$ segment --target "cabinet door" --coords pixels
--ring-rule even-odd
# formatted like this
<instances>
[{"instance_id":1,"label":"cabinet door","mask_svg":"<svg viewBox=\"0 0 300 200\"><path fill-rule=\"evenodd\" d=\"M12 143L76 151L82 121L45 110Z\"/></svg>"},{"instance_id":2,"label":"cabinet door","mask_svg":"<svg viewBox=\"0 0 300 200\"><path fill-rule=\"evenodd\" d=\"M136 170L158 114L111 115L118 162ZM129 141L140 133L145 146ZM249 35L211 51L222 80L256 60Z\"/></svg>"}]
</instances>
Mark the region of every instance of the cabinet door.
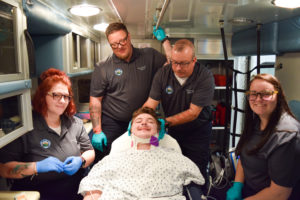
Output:
<instances>
[{"instance_id":1,"label":"cabinet door","mask_svg":"<svg viewBox=\"0 0 300 200\"><path fill-rule=\"evenodd\" d=\"M24 134L31 130L32 130L31 104L30 93L29 88L24 90L20 90L16 92L12 92L4 95L0 95L0 148Z\"/></svg>"},{"instance_id":2,"label":"cabinet door","mask_svg":"<svg viewBox=\"0 0 300 200\"><path fill-rule=\"evenodd\" d=\"M75 77L76 76L82 75L93 70L96 63L100 61L100 43L95 40L85 36L83 36L74 32L67 34L64 38L63 47L66 51L64 59L64 64L65 68L64 71L65 71L72 77L75 73Z\"/></svg>"},{"instance_id":3,"label":"cabinet door","mask_svg":"<svg viewBox=\"0 0 300 200\"><path fill-rule=\"evenodd\" d=\"M27 54L26 43L24 32L26 28L26 19L21 6L22 1L8 0L0 1L0 62L1 60L0 68L0 148L24 134L32 129L31 104L30 94L31 82L29 79L29 71Z\"/></svg>"},{"instance_id":4,"label":"cabinet door","mask_svg":"<svg viewBox=\"0 0 300 200\"><path fill-rule=\"evenodd\" d=\"M25 38L23 32L25 28L25 24L22 11L19 6L15 1L8 1L7 2L0 1L0 59L1 63L0 68L0 82L3 82L24 79L26 73L28 69L25 60L26 53Z\"/></svg>"}]
</instances>

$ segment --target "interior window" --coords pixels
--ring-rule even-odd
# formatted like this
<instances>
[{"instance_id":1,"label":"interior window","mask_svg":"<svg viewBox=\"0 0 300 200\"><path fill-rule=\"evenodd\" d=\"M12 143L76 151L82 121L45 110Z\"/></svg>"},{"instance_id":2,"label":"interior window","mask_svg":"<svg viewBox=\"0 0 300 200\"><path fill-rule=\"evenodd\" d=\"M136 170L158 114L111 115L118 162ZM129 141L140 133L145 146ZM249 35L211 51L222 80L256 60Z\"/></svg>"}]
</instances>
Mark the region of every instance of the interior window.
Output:
<instances>
[{"instance_id":1,"label":"interior window","mask_svg":"<svg viewBox=\"0 0 300 200\"><path fill-rule=\"evenodd\" d=\"M12 6L1 1L0 2L0 58L1 62L0 69L0 74L14 74L18 72L18 70L16 62L16 53L14 31L15 16L16 8Z\"/></svg>"},{"instance_id":2,"label":"interior window","mask_svg":"<svg viewBox=\"0 0 300 200\"><path fill-rule=\"evenodd\" d=\"M97 43L95 45L95 63L98 63L100 60L100 45L101 44Z\"/></svg>"},{"instance_id":3,"label":"interior window","mask_svg":"<svg viewBox=\"0 0 300 200\"><path fill-rule=\"evenodd\" d=\"M78 80L78 95L79 103L89 103L90 93L89 94L90 90L91 79L82 79Z\"/></svg>"},{"instance_id":4,"label":"interior window","mask_svg":"<svg viewBox=\"0 0 300 200\"><path fill-rule=\"evenodd\" d=\"M91 41L90 45L91 43L90 47L91 59L93 67L96 63L95 49L96 45L95 47L95 42L91 40Z\"/></svg>"},{"instance_id":5,"label":"interior window","mask_svg":"<svg viewBox=\"0 0 300 200\"><path fill-rule=\"evenodd\" d=\"M2 99L0 99L0 137L2 137L7 134L22 126L23 126L23 121L21 115L21 105L20 96L18 95L16 96L10 97Z\"/></svg>"},{"instance_id":6,"label":"interior window","mask_svg":"<svg viewBox=\"0 0 300 200\"><path fill-rule=\"evenodd\" d=\"M87 68L88 66L87 50L87 38L83 38L85 37L80 36L80 68Z\"/></svg>"},{"instance_id":7,"label":"interior window","mask_svg":"<svg viewBox=\"0 0 300 200\"><path fill-rule=\"evenodd\" d=\"M78 66L78 62L77 47L77 34L73 33L72 34L72 47L73 45L72 51L73 59L72 63L73 61L73 65L76 69Z\"/></svg>"}]
</instances>

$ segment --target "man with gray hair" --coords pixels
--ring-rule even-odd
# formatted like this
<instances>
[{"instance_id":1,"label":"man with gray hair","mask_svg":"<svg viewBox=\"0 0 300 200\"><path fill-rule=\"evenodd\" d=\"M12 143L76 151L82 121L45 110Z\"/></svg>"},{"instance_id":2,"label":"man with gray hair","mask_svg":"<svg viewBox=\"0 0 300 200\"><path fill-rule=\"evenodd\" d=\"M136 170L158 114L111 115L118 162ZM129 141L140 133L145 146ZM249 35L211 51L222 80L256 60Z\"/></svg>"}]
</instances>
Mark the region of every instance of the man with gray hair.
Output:
<instances>
[{"instance_id":1,"label":"man with gray hair","mask_svg":"<svg viewBox=\"0 0 300 200\"><path fill-rule=\"evenodd\" d=\"M209 145L212 131L211 106L214 93L214 81L213 74L205 67L199 64L195 55L195 49L193 43L186 39L180 39L173 45L171 56L171 64L158 70L153 80L148 100L146 102L143 106L146 106L154 109L161 102L166 119L166 125L169 125L168 133L176 139L182 149L182 153L196 163L205 179L207 185L208 181L207 168L210 153L209 149Z\"/></svg>"}]
</instances>

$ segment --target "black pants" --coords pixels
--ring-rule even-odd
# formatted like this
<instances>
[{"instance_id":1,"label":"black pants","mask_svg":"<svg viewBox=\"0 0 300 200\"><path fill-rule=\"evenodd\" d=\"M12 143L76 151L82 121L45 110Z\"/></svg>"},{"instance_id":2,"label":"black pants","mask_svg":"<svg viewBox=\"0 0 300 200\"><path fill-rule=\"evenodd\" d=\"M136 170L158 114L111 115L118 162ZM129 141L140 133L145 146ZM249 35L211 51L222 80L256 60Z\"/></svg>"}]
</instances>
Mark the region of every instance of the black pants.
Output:
<instances>
[{"instance_id":1,"label":"black pants","mask_svg":"<svg viewBox=\"0 0 300 200\"><path fill-rule=\"evenodd\" d=\"M175 129L170 129L168 133L177 140L181 148L183 155L187 156L190 159L197 165L201 172L205 180L205 186L208 182L208 177L207 168L209 160L210 152L209 147L211 136L212 129L212 125L211 122L206 122L200 126L195 129L191 130L179 131Z\"/></svg>"},{"instance_id":2,"label":"black pants","mask_svg":"<svg viewBox=\"0 0 300 200\"><path fill-rule=\"evenodd\" d=\"M125 122L116 120L111 118L106 115L102 114L102 119L101 117L102 125L102 130L105 134L107 138L107 148L105 145L102 152L96 149L95 150L96 155L95 158L94 164L95 164L104 157L110 153L111 147L112 142L120 136L127 131L128 126L129 122Z\"/></svg>"},{"instance_id":3,"label":"black pants","mask_svg":"<svg viewBox=\"0 0 300 200\"><path fill-rule=\"evenodd\" d=\"M38 191L40 194L40 200L82 200L83 198L80 194L76 194L78 193L78 188L81 180L82 180L84 172L84 169L80 169L77 173L71 176L66 175L65 177L57 180L53 180L49 176L49 180L41 180L40 181L39 176L47 175L43 174L40 174L31 180L31 176L23 179L15 179L13 185L11 189L13 191ZM51 173L48 175L51 176Z\"/></svg>"}]
</instances>

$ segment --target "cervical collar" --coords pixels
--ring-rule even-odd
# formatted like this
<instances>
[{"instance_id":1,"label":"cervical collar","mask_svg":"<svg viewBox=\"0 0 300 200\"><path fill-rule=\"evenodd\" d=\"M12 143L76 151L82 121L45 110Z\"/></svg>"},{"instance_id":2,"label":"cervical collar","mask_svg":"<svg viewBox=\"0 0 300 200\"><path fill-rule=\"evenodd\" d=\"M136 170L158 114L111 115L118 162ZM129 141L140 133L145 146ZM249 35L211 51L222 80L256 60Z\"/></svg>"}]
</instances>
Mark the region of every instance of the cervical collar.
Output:
<instances>
[{"instance_id":1,"label":"cervical collar","mask_svg":"<svg viewBox=\"0 0 300 200\"><path fill-rule=\"evenodd\" d=\"M131 147L134 147L136 150L137 148L138 143L149 144L150 142L151 146L150 148L152 148L152 146L156 146L157 147L159 145L158 134L154 134L156 135L149 137L151 138L141 138L137 136L133 133L131 135L132 142L131 143Z\"/></svg>"}]
</instances>

